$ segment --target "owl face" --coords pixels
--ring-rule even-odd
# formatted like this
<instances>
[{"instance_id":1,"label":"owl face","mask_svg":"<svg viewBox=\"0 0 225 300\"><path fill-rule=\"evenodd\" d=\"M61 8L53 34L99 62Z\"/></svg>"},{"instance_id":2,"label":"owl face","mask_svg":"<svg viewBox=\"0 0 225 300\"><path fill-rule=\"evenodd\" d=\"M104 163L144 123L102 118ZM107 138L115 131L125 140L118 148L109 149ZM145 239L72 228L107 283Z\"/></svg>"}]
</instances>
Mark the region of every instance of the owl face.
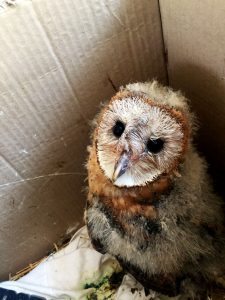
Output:
<instances>
[{"instance_id":1,"label":"owl face","mask_svg":"<svg viewBox=\"0 0 225 300\"><path fill-rule=\"evenodd\" d=\"M155 102L142 95L138 95L134 93L120 93L114 97L100 116L99 124L97 132L97 154L99 163L101 168L105 174L116 186L121 187L142 186L157 179L160 175L167 174L177 167L183 157L187 142L187 127L185 118L181 112Z\"/></svg>"}]
</instances>

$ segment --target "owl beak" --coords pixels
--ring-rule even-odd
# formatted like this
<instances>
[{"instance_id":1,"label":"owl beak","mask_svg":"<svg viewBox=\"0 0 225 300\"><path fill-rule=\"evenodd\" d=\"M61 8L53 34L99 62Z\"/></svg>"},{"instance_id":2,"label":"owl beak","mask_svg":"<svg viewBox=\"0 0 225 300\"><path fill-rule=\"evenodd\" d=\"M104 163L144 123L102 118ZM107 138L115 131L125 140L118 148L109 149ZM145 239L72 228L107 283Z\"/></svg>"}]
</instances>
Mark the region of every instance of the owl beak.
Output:
<instances>
[{"instance_id":1,"label":"owl beak","mask_svg":"<svg viewBox=\"0 0 225 300\"><path fill-rule=\"evenodd\" d=\"M127 152L123 152L123 153L115 165L113 176L112 179L114 183L120 176L121 176L126 172L129 166L130 158L130 154Z\"/></svg>"}]
</instances>

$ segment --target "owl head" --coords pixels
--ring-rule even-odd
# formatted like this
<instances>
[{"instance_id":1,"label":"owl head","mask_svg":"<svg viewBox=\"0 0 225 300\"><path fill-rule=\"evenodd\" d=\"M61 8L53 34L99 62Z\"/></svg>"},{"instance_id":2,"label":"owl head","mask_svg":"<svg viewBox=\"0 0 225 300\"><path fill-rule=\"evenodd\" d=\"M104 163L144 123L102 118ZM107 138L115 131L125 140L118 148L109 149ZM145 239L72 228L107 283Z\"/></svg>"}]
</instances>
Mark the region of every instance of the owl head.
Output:
<instances>
[{"instance_id":1,"label":"owl head","mask_svg":"<svg viewBox=\"0 0 225 300\"><path fill-rule=\"evenodd\" d=\"M190 128L190 116L186 100L182 95L160 85L156 81L149 83L139 83L128 85L114 96L101 112L97 120L96 135L96 148L99 165L106 177L119 187L126 187L143 186L156 180L161 176L167 175L171 174L177 170L179 165L184 159L188 147Z\"/></svg>"}]
</instances>

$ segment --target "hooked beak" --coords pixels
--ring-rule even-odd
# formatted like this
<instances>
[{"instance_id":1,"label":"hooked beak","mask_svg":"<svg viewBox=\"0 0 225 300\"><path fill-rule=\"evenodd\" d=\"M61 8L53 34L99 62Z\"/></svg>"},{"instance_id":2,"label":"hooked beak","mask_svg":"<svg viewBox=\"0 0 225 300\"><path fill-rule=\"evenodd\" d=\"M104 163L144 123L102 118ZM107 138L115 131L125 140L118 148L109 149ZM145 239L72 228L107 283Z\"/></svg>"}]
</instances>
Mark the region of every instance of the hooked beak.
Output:
<instances>
[{"instance_id":1,"label":"hooked beak","mask_svg":"<svg viewBox=\"0 0 225 300\"><path fill-rule=\"evenodd\" d=\"M131 154L127 152L123 152L123 153L115 165L113 176L112 179L114 183L120 176L121 176L126 172L129 166L130 158Z\"/></svg>"}]
</instances>

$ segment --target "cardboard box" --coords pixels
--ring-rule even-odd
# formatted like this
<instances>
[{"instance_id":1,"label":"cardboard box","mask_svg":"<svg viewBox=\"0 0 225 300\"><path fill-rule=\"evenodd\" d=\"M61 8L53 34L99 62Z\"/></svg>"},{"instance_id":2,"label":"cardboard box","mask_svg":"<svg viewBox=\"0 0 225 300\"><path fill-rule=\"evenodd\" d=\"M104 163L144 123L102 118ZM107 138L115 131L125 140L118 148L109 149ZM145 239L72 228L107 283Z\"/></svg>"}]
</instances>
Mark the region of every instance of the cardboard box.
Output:
<instances>
[{"instance_id":1,"label":"cardboard box","mask_svg":"<svg viewBox=\"0 0 225 300\"><path fill-rule=\"evenodd\" d=\"M208 0L201 3L197 1L135 0L83 1L65 0L58 1L50 0L0 0L0 151L1 156L0 169L0 193L1 197L0 224L0 279L7 279L8 275L43 257L56 241L68 231L81 227L85 202L85 171L86 147L89 141L89 122L98 110L100 102L109 99L118 87L129 82L144 81L154 78L184 91L189 96L202 124L200 135L200 148L214 166L214 170L224 167L224 119L225 103L224 97L225 85L225 62L224 58L225 40L224 34L225 22L224 16L225 4L222 0L212 1Z\"/></svg>"}]
</instances>

